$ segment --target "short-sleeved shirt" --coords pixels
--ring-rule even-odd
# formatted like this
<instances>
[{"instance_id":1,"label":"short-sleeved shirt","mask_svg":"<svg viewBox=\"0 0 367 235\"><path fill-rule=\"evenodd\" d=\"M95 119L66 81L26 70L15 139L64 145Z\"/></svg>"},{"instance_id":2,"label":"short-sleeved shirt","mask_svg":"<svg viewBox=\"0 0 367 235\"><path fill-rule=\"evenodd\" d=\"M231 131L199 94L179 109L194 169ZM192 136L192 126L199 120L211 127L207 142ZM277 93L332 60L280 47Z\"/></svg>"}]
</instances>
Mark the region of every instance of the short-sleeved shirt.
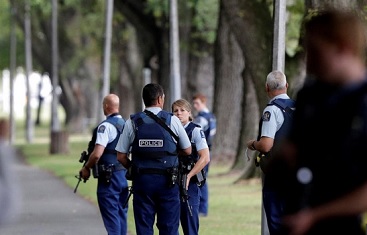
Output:
<instances>
[{"instance_id":1,"label":"short-sleeved shirt","mask_svg":"<svg viewBox=\"0 0 367 235\"><path fill-rule=\"evenodd\" d=\"M195 144L196 146L197 151L199 151L203 149L208 148L207 142L203 131L200 127L195 127L192 132L191 142ZM189 124L190 122L183 127L186 128Z\"/></svg>"},{"instance_id":2,"label":"short-sleeved shirt","mask_svg":"<svg viewBox=\"0 0 367 235\"><path fill-rule=\"evenodd\" d=\"M195 117L193 121L196 124L200 125L202 130L206 131L209 127L209 121L204 117L199 115ZM202 112L209 113L209 109L205 109L203 110L202 111Z\"/></svg>"},{"instance_id":3,"label":"short-sleeved shirt","mask_svg":"<svg viewBox=\"0 0 367 235\"><path fill-rule=\"evenodd\" d=\"M96 144L98 144L104 147L105 147L110 143L116 138L118 133L116 127L112 124L108 122L102 122L97 128ZM121 118L123 117L120 115L116 115L116 117Z\"/></svg>"},{"instance_id":4,"label":"short-sleeved shirt","mask_svg":"<svg viewBox=\"0 0 367 235\"><path fill-rule=\"evenodd\" d=\"M132 144L134 140L135 136L134 125L130 118L128 119L125 124L124 129L120 137L115 149L119 152L124 153L129 153L130 151L130 147ZM171 119L170 127L171 129L179 138L178 146L182 149L185 149L190 147L191 145L190 141L186 133L186 132L178 118L176 116L172 116ZM150 107L145 109L148 110L154 113L154 114L158 114L162 109L158 107Z\"/></svg>"},{"instance_id":5,"label":"short-sleeved shirt","mask_svg":"<svg viewBox=\"0 0 367 235\"><path fill-rule=\"evenodd\" d=\"M280 129L284 121L284 116L282 112L277 106L273 105L270 105L265 108L263 112L262 121L261 137L268 137L274 139L275 137L276 132ZM286 94L281 94L276 96L270 100L269 104L274 100L277 99L290 99L290 97Z\"/></svg>"}]
</instances>

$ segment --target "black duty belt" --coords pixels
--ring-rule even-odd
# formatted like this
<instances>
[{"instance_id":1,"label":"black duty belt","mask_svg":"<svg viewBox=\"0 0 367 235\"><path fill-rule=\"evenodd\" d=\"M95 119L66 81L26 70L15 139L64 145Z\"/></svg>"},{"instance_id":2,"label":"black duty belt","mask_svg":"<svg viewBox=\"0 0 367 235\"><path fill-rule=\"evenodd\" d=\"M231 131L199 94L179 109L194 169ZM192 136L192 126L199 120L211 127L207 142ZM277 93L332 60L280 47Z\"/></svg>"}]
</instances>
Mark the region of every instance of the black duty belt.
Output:
<instances>
[{"instance_id":1,"label":"black duty belt","mask_svg":"<svg viewBox=\"0 0 367 235\"><path fill-rule=\"evenodd\" d=\"M152 168L137 168L136 171L137 174L154 174L165 175L169 173L168 169L164 169Z\"/></svg>"},{"instance_id":2,"label":"black duty belt","mask_svg":"<svg viewBox=\"0 0 367 235\"><path fill-rule=\"evenodd\" d=\"M170 174L174 171L178 169L177 167L173 167L173 168L162 169L156 168L134 168L134 173L139 174L153 174L166 175Z\"/></svg>"},{"instance_id":3,"label":"black duty belt","mask_svg":"<svg viewBox=\"0 0 367 235\"><path fill-rule=\"evenodd\" d=\"M147 159L157 158L170 157L177 157L177 154L169 153L166 151L158 151L156 152L149 152L151 153L143 152L136 152L132 153L132 156L136 158Z\"/></svg>"},{"instance_id":4,"label":"black duty belt","mask_svg":"<svg viewBox=\"0 0 367 235\"><path fill-rule=\"evenodd\" d=\"M113 171L117 171L124 170L125 168L121 163L109 164L104 163L100 165L99 166L99 171L102 171L108 168L109 168Z\"/></svg>"},{"instance_id":5,"label":"black duty belt","mask_svg":"<svg viewBox=\"0 0 367 235\"><path fill-rule=\"evenodd\" d=\"M103 155L104 154L117 154L117 151L113 149L104 149Z\"/></svg>"}]
</instances>

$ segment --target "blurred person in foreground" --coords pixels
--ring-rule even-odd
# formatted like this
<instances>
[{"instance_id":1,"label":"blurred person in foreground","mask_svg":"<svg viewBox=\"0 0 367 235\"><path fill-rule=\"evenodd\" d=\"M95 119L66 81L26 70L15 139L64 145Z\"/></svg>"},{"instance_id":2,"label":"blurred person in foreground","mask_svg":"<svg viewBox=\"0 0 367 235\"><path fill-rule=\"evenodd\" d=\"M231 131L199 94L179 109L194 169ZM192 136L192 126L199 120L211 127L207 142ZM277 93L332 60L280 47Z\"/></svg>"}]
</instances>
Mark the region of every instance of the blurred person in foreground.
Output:
<instances>
[{"instance_id":1,"label":"blurred person in foreground","mask_svg":"<svg viewBox=\"0 0 367 235\"><path fill-rule=\"evenodd\" d=\"M193 106L197 112L197 115L192 122L197 124L201 127L204 132L209 149L210 151L211 149L214 137L216 133L216 118L214 114L210 112L207 106L207 97L202 94L195 94L192 99L193 103ZM199 210L200 216L207 216L208 214L209 193L207 180L206 183L200 188L201 192L200 201L200 205ZM207 164L204 169L206 176L208 175L209 168L209 164Z\"/></svg>"},{"instance_id":2,"label":"blurred person in foreground","mask_svg":"<svg viewBox=\"0 0 367 235\"><path fill-rule=\"evenodd\" d=\"M7 142L9 135L9 122L5 119L0 119L0 150L1 148L0 157L0 211L1 209L0 218L0 225L15 221L18 217L22 206L20 189L19 180L13 168L14 161L18 160L16 150L11 146Z\"/></svg>"},{"instance_id":3,"label":"blurred person in foreground","mask_svg":"<svg viewBox=\"0 0 367 235\"><path fill-rule=\"evenodd\" d=\"M85 165L80 171L80 175L82 178L87 180L90 176L91 169L98 169L98 175L93 176L98 178L97 191L97 199L104 225L109 235L127 235L127 216L128 208L122 208L128 196L128 184L125 177L126 169L118 162L115 148L121 133L124 128L125 121L119 113L119 97L114 94L109 94L103 98L103 111L106 119L99 124L93 131L93 135L88 147L89 159Z\"/></svg>"},{"instance_id":4,"label":"blurred person in foreground","mask_svg":"<svg viewBox=\"0 0 367 235\"><path fill-rule=\"evenodd\" d=\"M367 210L367 88L365 60L366 46L365 27L356 14L334 10L328 10L319 13L305 22L305 45L306 51L307 73L310 78L299 92L296 101L296 109L287 145L282 149L293 172L291 181L288 187L287 215L284 219L285 224L289 227L289 234L295 235L308 234L341 234L345 235L364 234L363 227L361 223L361 213Z\"/></svg>"},{"instance_id":5,"label":"blurred person in foreground","mask_svg":"<svg viewBox=\"0 0 367 235\"><path fill-rule=\"evenodd\" d=\"M195 235L199 234L199 214L200 196L201 194L200 189L205 183L204 179L199 182L199 178L197 176L210 161L209 150L204 133L200 126L192 122L192 111L190 103L187 100L179 99L172 104L172 111L174 115L178 117L184 127L191 142L192 150L191 155L187 157L185 156L181 157L180 162L184 171L186 171L182 173L187 174L188 189L187 189L189 198L188 199L189 203L181 201L181 211L180 218L182 230L185 235ZM191 208L191 215L188 208L188 204Z\"/></svg>"}]
</instances>

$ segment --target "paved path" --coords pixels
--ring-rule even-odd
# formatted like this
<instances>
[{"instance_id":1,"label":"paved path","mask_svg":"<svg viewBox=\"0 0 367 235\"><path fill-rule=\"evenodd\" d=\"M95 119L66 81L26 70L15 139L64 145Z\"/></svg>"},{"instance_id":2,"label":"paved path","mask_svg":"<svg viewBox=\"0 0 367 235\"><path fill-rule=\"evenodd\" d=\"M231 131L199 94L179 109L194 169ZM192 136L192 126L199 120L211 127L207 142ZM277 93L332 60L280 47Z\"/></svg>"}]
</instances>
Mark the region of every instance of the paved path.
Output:
<instances>
[{"instance_id":1,"label":"paved path","mask_svg":"<svg viewBox=\"0 0 367 235\"><path fill-rule=\"evenodd\" d=\"M18 177L20 187L21 201L21 209L16 220L5 225L0 225L0 235L93 235L102 235L107 234L104 228L102 220L97 207L80 196L73 193L73 190L56 177L49 173L25 164L21 161L17 160L14 164L13 171Z\"/></svg>"}]
</instances>

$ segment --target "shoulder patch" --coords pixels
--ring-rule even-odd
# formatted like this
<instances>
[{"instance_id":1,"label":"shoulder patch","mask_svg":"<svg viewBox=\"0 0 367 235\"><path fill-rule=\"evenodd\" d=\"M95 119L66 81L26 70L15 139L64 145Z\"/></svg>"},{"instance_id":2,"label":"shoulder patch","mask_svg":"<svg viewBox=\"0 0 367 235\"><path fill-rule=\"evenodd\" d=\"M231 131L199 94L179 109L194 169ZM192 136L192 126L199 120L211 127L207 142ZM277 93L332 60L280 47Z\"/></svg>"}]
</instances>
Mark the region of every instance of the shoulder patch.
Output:
<instances>
[{"instance_id":1,"label":"shoulder patch","mask_svg":"<svg viewBox=\"0 0 367 235\"><path fill-rule=\"evenodd\" d=\"M205 138L205 135L203 130L201 128L200 130L201 138Z\"/></svg>"},{"instance_id":2,"label":"shoulder patch","mask_svg":"<svg viewBox=\"0 0 367 235\"><path fill-rule=\"evenodd\" d=\"M98 129L98 131L96 132L100 133L104 133L106 128L104 125L101 125Z\"/></svg>"},{"instance_id":3,"label":"shoulder patch","mask_svg":"<svg viewBox=\"0 0 367 235\"><path fill-rule=\"evenodd\" d=\"M271 113L268 111L267 111L263 114L262 119L264 121L269 121L271 116Z\"/></svg>"}]
</instances>

